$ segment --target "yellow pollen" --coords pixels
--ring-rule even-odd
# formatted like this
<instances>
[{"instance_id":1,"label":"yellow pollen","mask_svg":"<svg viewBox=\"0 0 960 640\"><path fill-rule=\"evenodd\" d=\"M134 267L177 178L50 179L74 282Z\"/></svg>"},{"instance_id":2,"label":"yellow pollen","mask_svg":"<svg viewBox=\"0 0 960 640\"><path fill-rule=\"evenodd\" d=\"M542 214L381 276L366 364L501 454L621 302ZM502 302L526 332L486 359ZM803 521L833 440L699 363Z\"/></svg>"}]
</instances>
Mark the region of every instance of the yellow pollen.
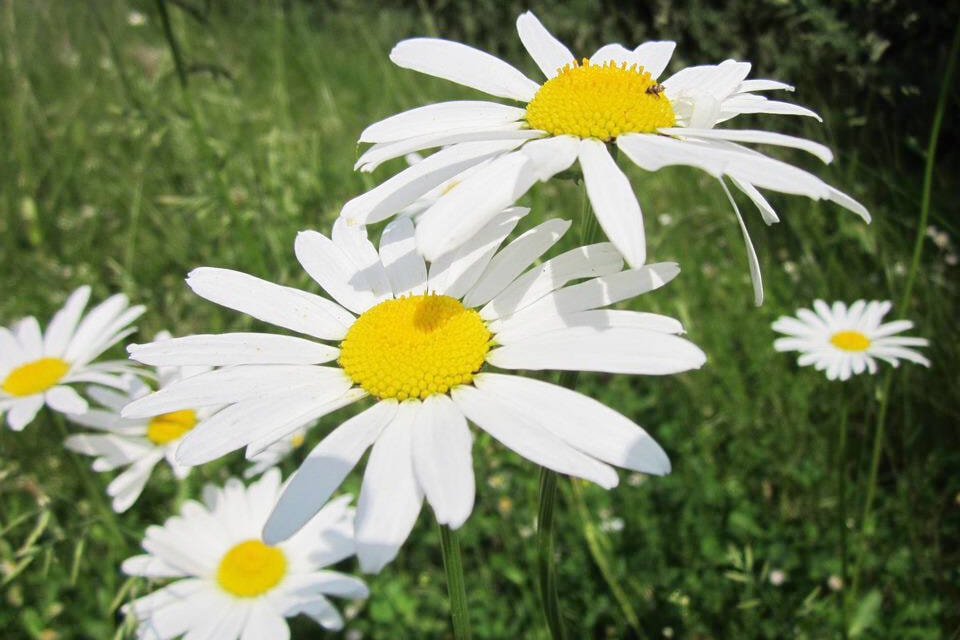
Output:
<instances>
[{"instance_id":1,"label":"yellow pollen","mask_svg":"<svg viewBox=\"0 0 960 640\"><path fill-rule=\"evenodd\" d=\"M276 586L285 575L287 568L287 561L282 549L264 544L261 540L249 539L234 545L221 559L217 572L217 582L226 592L239 597L252 597L261 595Z\"/></svg>"},{"instance_id":2,"label":"yellow pollen","mask_svg":"<svg viewBox=\"0 0 960 640\"><path fill-rule=\"evenodd\" d=\"M148 424L146 436L153 444L163 445L176 440L195 427L197 421L196 412L191 409L186 409L158 415L152 418Z\"/></svg>"},{"instance_id":3,"label":"yellow pollen","mask_svg":"<svg viewBox=\"0 0 960 640\"><path fill-rule=\"evenodd\" d=\"M846 330L835 333L829 341L835 346L840 349L848 351L863 351L870 347L871 341L862 332Z\"/></svg>"},{"instance_id":4,"label":"yellow pollen","mask_svg":"<svg viewBox=\"0 0 960 640\"><path fill-rule=\"evenodd\" d=\"M543 130L555 135L568 135L609 141L624 133L654 133L658 128L674 126L676 121L672 106L662 89L643 67L610 61L597 66L584 58L582 65L575 62L564 66L557 75L543 84L526 108L526 119L531 128Z\"/></svg>"},{"instance_id":5,"label":"yellow pollen","mask_svg":"<svg viewBox=\"0 0 960 640\"><path fill-rule=\"evenodd\" d=\"M70 365L62 359L53 357L46 357L22 365L12 370L2 384L2 390L13 396L28 396L45 391L52 387L67 373Z\"/></svg>"},{"instance_id":6,"label":"yellow pollen","mask_svg":"<svg viewBox=\"0 0 960 640\"><path fill-rule=\"evenodd\" d=\"M452 387L470 382L483 363L488 350L491 334L477 312L466 308L457 300L445 295L425 294L384 301L364 312L351 327L341 345L340 364L353 381L374 396L383 399L425 398L432 394L445 393Z\"/></svg>"}]
</instances>

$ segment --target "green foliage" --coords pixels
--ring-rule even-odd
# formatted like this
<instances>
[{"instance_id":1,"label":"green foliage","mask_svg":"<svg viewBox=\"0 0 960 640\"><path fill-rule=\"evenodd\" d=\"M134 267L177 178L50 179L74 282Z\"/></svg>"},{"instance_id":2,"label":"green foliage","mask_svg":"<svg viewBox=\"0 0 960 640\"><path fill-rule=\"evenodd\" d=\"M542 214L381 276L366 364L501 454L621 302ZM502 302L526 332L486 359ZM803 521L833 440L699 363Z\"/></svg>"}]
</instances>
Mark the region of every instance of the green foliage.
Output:
<instances>
[{"instance_id":1,"label":"green foliage","mask_svg":"<svg viewBox=\"0 0 960 640\"><path fill-rule=\"evenodd\" d=\"M557 516L558 583L564 618L574 637L795 638L853 637L948 638L960 625L960 508L956 315L957 200L953 122L944 132L945 164L938 168L932 222L949 235L928 243L910 311L918 335L930 337L931 371L905 366L894 378L874 519L862 540L860 517L878 403L875 378L835 384L772 350L771 321L815 299L898 298L914 234L924 142L944 57L936 35L953 28L949 15L896 2L737 2L720 9L692 0L682 3L533 5L545 23L581 53L614 39L629 44L650 37L679 39L677 65L738 57L754 59L762 77L781 77L799 85L796 100L823 112L828 128L770 117L762 121L772 129L843 141L835 168L816 167L817 174L865 202L876 219L869 228L839 208L790 197L772 197L785 222L769 229L744 205L763 268L768 300L754 309L740 232L717 182L693 170L629 171L644 210L652 260L679 260L685 273L663 290L635 301L636 308L675 315L710 358L702 371L662 378L583 375L582 389L643 424L669 452L675 468L665 479L623 473L615 491L562 481ZM45 321L76 285L92 284L98 300L116 290L149 307L134 341L145 341L163 328L178 334L250 329L255 323L192 296L181 278L200 264L240 269L287 285L313 287L292 256L292 239L303 228L327 229L344 201L386 178L399 163L365 176L351 170L363 126L401 109L472 93L392 67L386 55L395 40L415 34L441 34L500 52L527 69L511 26L520 4L483 1L468 11L462 3L387 4L375 13L359 2L273 5L220 3L195 15L170 2L170 15L188 73L188 87L181 89L154 4L7 2L0 9L0 324L31 313ZM0 625L8 638L125 638L133 631L118 614L119 606L153 587L119 573L120 561L137 552L144 527L169 517L183 498L244 468L239 453L198 469L183 486L161 471L130 513L113 515L102 492L108 479L62 449L63 431L45 414L20 434L0 428ZM460 534L472 628L477 638L547 637L537 593L534 536L539 470L480 433L475 446L478 506ZM436 527L427 508L396 561L370 580L371 599L344 607L354 617L345 631L375 638L449 636L446 590ZM574 184L556 182L536 187L527 199L538 216L577 217L581 198ZM846 538L848 561L861 543L867 546L859 595L830 578L842 576L841 541ZM843 402L849 407L848 456L838 456L838 414ZM337 422L331 418L313 430L286 472ZM840 517L836 487L840 473L848 480L848 518ZM316 626L297 620L294 637L317 635ZM128 19L134 8L147 18L142 26ZM360 474L353 473L345 488L357 492ZM630 608L639 619L639 632L630 629Z\"/></svg>"}]
</instances>

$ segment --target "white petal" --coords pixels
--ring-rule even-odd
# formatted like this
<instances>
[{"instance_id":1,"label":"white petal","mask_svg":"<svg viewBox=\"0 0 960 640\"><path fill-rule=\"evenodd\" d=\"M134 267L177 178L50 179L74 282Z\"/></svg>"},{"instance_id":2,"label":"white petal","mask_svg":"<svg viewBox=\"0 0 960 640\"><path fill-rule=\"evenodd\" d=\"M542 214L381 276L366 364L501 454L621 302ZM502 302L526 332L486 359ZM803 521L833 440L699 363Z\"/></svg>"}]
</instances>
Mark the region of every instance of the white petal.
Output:
<instances>
[{"instance_id":1,"label":"white petal","mask_svg":"<svg viewBox=\"0 0 960 640\"><path fill-rule=\"evenodd\" d=\"M467 294L462 301L466 307L475 307L485 304L499 294L537 259L555 244L564 235L571 225L568 220L551 219L528 231L507 245L493 257L477 284Z\"/></svg>"},{"instance_id":2,"label":"white petal","mask_svg":"<svg viewBox=\"0 0 960 640\"><path fill-rule=\"evenodd\" d=\"M636 267L643 265L646 259L646 249L642 215L639 204L628 180L608 152L604 143L594 139L584 139L581 143L579 157L588 196L598 221L609 239L619 250L629 265Z\"/></svg>"},{"instance_id":3,"label":"white petal","mask_svg":"<svg viewBox=\"0 0 960 640\"><path fill-rule=\"evenodd\" d=\"M534 97L539 85L505 62L491 55L460 43L440 39L426 38L417 38L402 41L394 47L389 58L398 66L455 82L497 96L528 103Z\"/></svg>"},{"instance_id":4,"label":"white petal","mask_svg":"<svg viewBox=\"0 0 960 640\"><path fill-rule=\"evenodd\" d=\"M67 386L59 385L50 389L44 394L47 405L59 412L67 414L82 414L86 412L88 408L88 404L86 400L79 395L73 388Z\"/></svg>"},{"instance_id":5,"label":"white petal","mask_svg":"<svg viewBox=\"0 0 960 640\"><path fill-rule=\"evenodd\" d=\"M383 231L380 246L380 258L385 268L395 297L413 294L419 295L425 292L427 287L427 270L423 259L417 251L413 221L406 217L399 217L390 222Z\"/></svg>"},{"instance_id":6,"label":"white petal","mask_svg":"<svg viewBox=\"0 0 960 640\"><path fill-rule=\"evenodd\" d=\"M751 67L749 63L727 60L718 65L706 65L689 67L685 68L663 81L667 95L672 101L676 94L687 92L695 95L700 94L708 95L718 100L724 100L734 93L739 85L749 73Z\"/></svg>"},{"instance_id":7,"label":"white petal","mask_svg":"<svg viewBox=\"0 0 960 640\"><path fill-rule=\"evenodd\" d=\"M420 403L415 400L401 403L393 420L383 431L372 448L363 479L355 518L357 552L362 572L377 573L394 558L415 524L422 505L423 493L415 477L411 447L413 424Z\"/></svg>"},{"instance_id":8,"label":"white petal","mask_svg":"<svg viewBox=\"0 0 960 640\"><path fill-rule=\"evenodd\" d=\"M692 137L706 139L715 139L760 144L767 144L804 150L813 155L825 163L830 163L833 159L833 153L828 147L810 140L793 136L759 130L700 129L685 127L661 128L659 132L667 135L683 137Z\"/></svg>"},{"instance_id":9,"label":"white petal","mask_svg":"<svg viewBox=\"0 0 960 640\"><path fill-rule=\"evenodd\" d=\"M741 214L737 205L725 182L721 179L721 185L733 208L737 219L745 242L751 279L754 295L754 301L756 306L761 306L764 298L762 279L757 256L751 239Z\"/></svg>"},{"instance_id":10,"label":"white petal","mask_svg":"<svg viewBox=\"0 0 960 640\"><path fill-rule=\"evenodd\" d=\"M621 414L582 394L553 384L519 376L482 373L474 377L474 384L485 392L496 396L529 419L550 431L578 450L607 463L648 474L663 475L670 472L670 462L664 451L643 429Z\"/></svg>"},{"instance_id":11,"label":"white petal","mask_svg":"<svg viewBox=\"0 0 960 640\"><path fill-rule=\"evenodd\" d=\"M580 138L568 135L560 135L546 137L528 142L520 148L519 152L530 158L534 164L530 169L538 181L545 182L558 173L566 170L576 161L580 147Z\"/></svg>"},{"instance_id":12,"label":"white petal","mask_svg":"<svg viewBox=\"0 0 960 640\"><path fill-rule=\"evenodd\" d=\"M117 513L122 513L131 507L140 495L154 467L160 458L162 454L144 458L136 462L111 481L107 488L107 493L112 499L112 508Z\"/></svg>"},{"instance_id":13,"label":"white petal","mask_svg":"<svg viewBox=\"0 0 960 640\"><path fill-rule=\"evenodd\" d=\"M722 104L722 111L730 117L740 114L759 114L794 115L813 118L822 123L822 118L815 112L803 106L785 102L770 100L762 96L747 94L738 94L724 100Z\"/></svg>"},{"instance_id":14,"label":"white petal","mask_svg":"<svg viewBox=\"0 0 960 640\"><path fill-rule=\"evenodd\" d=\"M78 355L89 350L91 344L98 343L103 336L104 332L113 322L119 316L126 310L128 303L127 297L122 294L115 294L92 309L79 324L64 353L63 358L68 361L72 362L79 359Z\"/></svg>"},{"instance_id":15,"label":"white petal","mask_svg":"<svg viewBox=\"0 0 960 640\"><path fill-rule=\"evenodd\" d=\"M295 243L295 253L298 260L309 275L332 297L344 307L358 314L368 309L381 300L372 292L366 278L359 272L350 257L331 240L317 231L299 231Z\"/></svg>"},{"instance_id":16,"label":"white petal","mask_svg":"<svg viewBox=\"0 0 960 640\"><path fill-rule=\"evenodd\" d=\"M521 41L532 58L547 78L553 78L561 68L568 64L575 62L575 58L568 48L556 39L531 12L527 11L519 16L516 23L517 30Z\"/></svg>"},{"instance_id":17,"label":"white petal","mask_svg":"<svg viewBox=\"0 0 960 640\"><path fill-rule=\"evenodd\" d=\"M378 301L387 299L392 296L390 285L376 249L368 238L365 225L350 224L343 218L338 218L334 221L331 238L353 264L358 277L366 281L365 289L370 290Z\"/></svg>"},{"instance_id":18,"label":"white petal","mask_svg":"<svg viewBox=\"0 0 960 640\"><path fill-rule=\"evenodd\" d=\"M63 353L72 336L90 296L91 288L85 285L80 287L72 293L60 311L56 313L48 325L44 339L44 353L53 356L58 356Z\"/></svg>"},{"instance_id":19,"label":"white petal","mask_svg":"<svg viewBox=\"0 0 960 640\"><path fill-rule=\"evenodd\" d=\"M453 400L466 417L503 444L520 455L540 465L561 473L572 475L590 480L606 488L611 488L618 483L617 473L609 466L576 450L548 431L520 415L510 406L502 402L499 397L470 386L458 386L451 391Z\"/></svg>"},{"instance_id":20,"label":"white petal","mask_svg":"<svg viewBox=\"0 0 960 640\"><path fill-rule=\"evenodd\" d=\"M490 127L497 127L522 120L525 116L525 109L486 101L449 101L415 108L392 116L369 126L362 132L359 141L373 143L394 142L414 137L468 128L483 129Z\"/></svg>"},{"instance_id":21,"label":"white petal","mask_svg":"<svg viewBox=\"0 0 960 640\"><path fill-rule=\"evenodd\" d=\"M187 284L198 295L217 304L239 311L262 321L321 339L336 340L342 339L354 320L353 316L339 305L323 298L298 289L282 286L233 270L204 267L192 270L187 279Z\"/></svg>"},{"instance_id":22,"label":"white petal","mask_svg":"<svg viewBox=\"0 0 960 640\"><path fill-rule=\"evenodd\" d=\"M264 599L260 599L250 603L250 609L240 640L289 640L290 636L289 628L283 616L274 610L270 602ZM223 640L228 640L225 636Z\"/></svg>"},{"instance_id":23,"label":"white petal","mask_svg":"<svg viewBox=\"0 0 960 640\"><path fill-rule=\"evenodd\" d=\"M386 424L392 420L397 410L397 403L392 401L382 401L344 423L333 431L314 448L291 478L264 527L263 538L269 544L275 544L287 539L307 523L320 510L366 450L378 437Z\"/></svg>"},{"instance_id":24,"label":"white petal","mask_svg":"<svg viewBox=\"0 0 960 640\"><path fill-rule=\"evenodd\" d=\"M638 64L638 61L631 51L619 43L612 43L601 46L589 59L592 65L603 65L609 62L618 64L626 62L628 66Z\"/></svg>"},{"instance_id":25,"label":"white petal","mask_svg":"<svg viewBox=\"0 0 960 640\"><path fill-rule=\"evenodd\" d=\"M33 420L37 413L43 405L43 394L36 394L21 398L6 412L7 423L10 428L15 431L20 431Z\"/></svg>"},{"instance_id":26,"label":"white petal","mask_svg":"<svg viewBox=\"0 0 960 640\"><path fill-rule=\"evenodd\" d=\"M742 81L737 88L737 92L748 92L772 90L779 90L794 91L794 87L788 84L778 81L766 79L751 79Z\"/></svg>"},{"instance_id":27,"label":"white petal","mask_svg":"<svg viewBox=\"0 0 960 640\"><path fill-rule=\"evenodd\" d=\"M132 344L127 347L131 357L136 361L156 366L177 366L192 365L225 366L240 364L321 364L336 359L339 354L339 349L317 342L296 337L261 333L227 333L223 334L201 334L169 339L142 345Z\"/></svg>"},{"instance_id":28,"label":"white petal","mask_svg":"<svg viewBox=\"0 0 960 640\"><path fill-rule=\"evenodd\" d=\"M480 311L480 316L486 320L494 320L517 312L570 282L575 279L600 276L618 272L624 264L621 255L610 243L600 243L574 249L549 260L519 277Z\"/></svg>"},{"instance_id":29,"label":"white petal","mask_svg":"<svg viewBox=\"0 0 960 640\"><path fill-rule=\"evenodd\" d=\"M532 163L526 155L515 152L501 156L479 170L446 194L424 212L416 229L417 245L425 258L431 261L461 245L472 237L499 213L519 199L536 181Z\"/></svg>"},{"instance_id":30,"label":"white petal","mask_svg":"<svg viewBox=\"0 0 960 640\"><path fill-rule=\"evenodd\" d=\"M780 222L780 220L776 212L766 199L753 185L731 177L733 184L750 198L758 208L765 223L769 225Z\"/></svg>"},{"instance_id":31,"label":"white petal","mask_svg":"<svg viewBox=\"0 0 960 640\"><path fill-rule=\"evenodd\" d=\"M121 566L122 571L128 575L136 575L145 577L162 578L167 578L180 577L186 575L183 571L166 563L161 559L148 554L144 554L131 557L124 560Z\"/></svg>"},{"instance_id":32,"label":"white petal","mask_svg":"<svg viewBox=\"0 0 960 640\"><path fill-rule=\"evenodd\" d=\"M676 47L676 43L672 41L648 41L640 45L634 49L633 53L636 57L638 63L655 79L662 74L670 60Z\"/></svg>"},{"instance_id":33,"label":"white petal","mask_svg":"<svg viewBox=\"0 0 960 640\"><path fill-rule=\"evenodd\" d=\"M434 511L438 523L457 529L467 520L473 508L475 492L475 483L471 450L472 446L472 436L463 415L447 395L433 394L423 401L413 429L412 452L416 477Z\"/></svg>"},{"instance_id":34,"label":"white petal","mask_svg":"<svg viewBox=\"0 0 960 640\"><path fill-rule=\"evenodd\" d=\"M355 577L334 571L317 571L297 580L297 590L315 590L324 594L347 598L365 598L369 596L369 590L363 581Z\"/></svg>"},{"instance_id":35,"label":"white petal","mask_svg":"<svg viewBox=\"0 0 960 640\"><path fill-rule=\"evenodd\" d=\"M595 309L567 314L551 314L546 308L535 318L529 318L524 322L514 322L504 323L504 327L496 332L495 341L502 346L521 342L528 337L540 335L552 331L581 326L603 329L613 327L635 328L664 333L675 334L683 333L683 328L679 321L663 315L625 310Z\"/></svg>"}]
</instances>

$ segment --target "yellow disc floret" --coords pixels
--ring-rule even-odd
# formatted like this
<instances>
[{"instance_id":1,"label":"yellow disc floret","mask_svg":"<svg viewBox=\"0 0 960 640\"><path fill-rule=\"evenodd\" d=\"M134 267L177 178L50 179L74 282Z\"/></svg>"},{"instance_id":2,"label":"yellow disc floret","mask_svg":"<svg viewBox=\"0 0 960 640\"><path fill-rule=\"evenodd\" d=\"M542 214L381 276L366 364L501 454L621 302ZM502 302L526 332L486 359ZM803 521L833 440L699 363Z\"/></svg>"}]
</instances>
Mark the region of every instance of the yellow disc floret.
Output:
<instances>
[{"instance_id":1,"label":"yellow disc floret","mask_svg":"<svg viewBox=\"0 0 960 640\"><path fill-rule=\"evenodd\" d=\"M663 93L663 88L640 66L610 61L597 66L584 59L582 65L575 62L564 66L557 75L543 84L526 108L526 119L531 128L543 130L555 135L568 135L609 141L624 133L651 133L662 127L675 126L675 115L670 102Z\"/></svg>"},{"instance_id":2,"label":"yellow disc floret","mask_svg":"<svg viewBox=\"0 0 960 640\"><path fill-rule=\"evenodd\" d=\"M230 548L221 560L217 572L217 582L226 592L239 597L251 597L258 596L270 590L280 582L287 570L287 560L282 550L276 547L270 546L256 539L250 539L239 543Z\"/></svg>"},{"instance_id":3,"label":"yellow disc floret","mask_svg":"<svg viewBox=\"0 0 960 640\"><path fill-rule=\"evenodd\" d=\"M355 383L374 396L383 399L425 398L432 394L445 393L453 386L469 383L482 365L489 346L491 334L477 312L466 308L456 299L445 295L426 294L409 296L382 302L363 313L349 330L342 344L339 363Z\"/></svg>"},{"instance_id":4,"label":"yellow disc floret","mask_svg":"<svg viewBox=\"0 0 960 640\"><path fill-rule=\"evenodd\" d=\"M28 396L45 391L54 386L69 370L69 363L59 358L53 357L46 357L22 365L12 370L2 384L3 391L13 396Z\"/></svg>"},{"instance_id":5,"label":"yellow disc floret","mask_svg":"<svg viewBox=\"0 0 960 640\"><path fill-rule=\"evenodd\" d=\"M831 344L840 349L848 351L864 351L870 346L871 342L867 336L860 332L851 330L846 330L835 333L830 340Z\"/></svg>"},{"instance_id":6,"label":"yellow disc floret","mask_svg":"<svg viewBox=\"0 0 960 640\"><path fill-rule=\"evenodd\" d=\"M158 415L152 418L148 424L146 436L153 444L163 445L175 440L194 428L197 422L196 412L190 408Z\"/></svg>"}]
</instances>

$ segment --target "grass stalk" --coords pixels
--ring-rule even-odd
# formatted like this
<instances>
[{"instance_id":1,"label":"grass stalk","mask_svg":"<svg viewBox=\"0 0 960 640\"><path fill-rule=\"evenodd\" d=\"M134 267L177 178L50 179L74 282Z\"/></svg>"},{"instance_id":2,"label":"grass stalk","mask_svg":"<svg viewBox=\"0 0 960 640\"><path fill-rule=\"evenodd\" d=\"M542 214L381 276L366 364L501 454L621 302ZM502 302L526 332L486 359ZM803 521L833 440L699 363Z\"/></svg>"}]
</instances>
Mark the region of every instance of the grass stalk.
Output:
<instances>
[{"instance_id":1,"label":"grass stalk","mask_svg":"<svg viewBox=\"0 0 960 640\"><path fill-rule=\"evenodd\" d=\"M458 538L458 534L446 525L439 525L443 563L447 581L452 623L455 640L469 640L471 636L461 553Z\"/></svg>"}]
</instances>

